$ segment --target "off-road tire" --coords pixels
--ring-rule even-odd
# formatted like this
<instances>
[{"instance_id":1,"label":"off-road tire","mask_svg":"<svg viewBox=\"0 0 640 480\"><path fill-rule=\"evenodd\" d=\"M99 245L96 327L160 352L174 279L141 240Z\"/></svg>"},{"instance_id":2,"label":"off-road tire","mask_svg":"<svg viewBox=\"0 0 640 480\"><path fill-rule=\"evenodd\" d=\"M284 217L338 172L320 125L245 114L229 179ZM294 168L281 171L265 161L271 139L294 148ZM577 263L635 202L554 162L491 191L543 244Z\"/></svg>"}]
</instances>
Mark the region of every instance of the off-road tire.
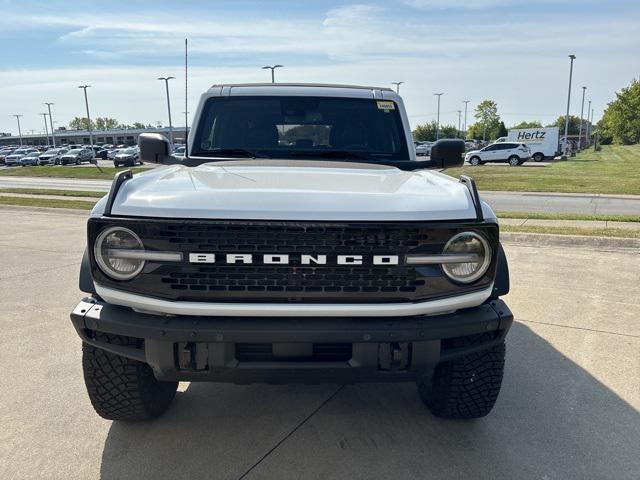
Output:
<instances>
[{"instance_id":1,"label":"off-road tire","mask_svg":"<svg viewBox=\"0 0 640 480\"><path fill-rule=\"evenodd\" d=\"M90 400L96 412L102 417L109 420L132 421L146 420L159 416L167 410L173 400L178 386L178 382L161 382L156 379L151 368L147 364L108 352L99 348L83 343L83 357L82 361L85 382ZM129 337L98 333L96 340L119 345L136 346L137 340Z\"/></svg>"},{"instance_id":2,"label":"off-road tire","mask_svg":"<svg viewBox=\"0 0 640 480\"><path fill-rule=\"evenodd\" d=\"M443 418L464 419L470 419L484 417L491 411L497 399L502 382L505 360L505 345L504 341L497 346L450 361L438 364L431 378L425 378L418 381L418 391L423 401L433 415ZM474 341L482 340L481 336Z\"/></svg>"}]
</instances>

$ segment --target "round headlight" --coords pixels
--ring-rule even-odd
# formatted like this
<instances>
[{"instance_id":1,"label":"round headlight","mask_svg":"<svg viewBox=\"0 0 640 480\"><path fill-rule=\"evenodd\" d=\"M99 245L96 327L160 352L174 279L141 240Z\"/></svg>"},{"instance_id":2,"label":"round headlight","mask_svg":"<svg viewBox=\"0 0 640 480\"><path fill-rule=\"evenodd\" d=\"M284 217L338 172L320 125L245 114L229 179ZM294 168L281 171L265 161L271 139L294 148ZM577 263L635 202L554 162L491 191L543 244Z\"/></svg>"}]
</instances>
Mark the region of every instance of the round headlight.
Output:
<instances>
[{"instance_id":1,"label":"round headlight","mask_svg":"<svg viewBox=\"0 0 640 480\"><path fill-rule=\"evenodd\" d=\"M121 227L110 227L101 232L97 238L94 247L94 253L96 261L103 272L110 277L117 280L128 280L134 278L144 267L145 261L132 255L137 250L144 250L142 242L136 234L127 228Z\"/></svg>"},{"instance_id":2,"label":"round headlight","mask_svg":"<svg viewBox=\"0 0 640 480\"><path fill-rule=\"evenodd\" d=\"M462 232L454 236L448 241L443 250L443 254L448 255L460 255L460 261L455 263L442 263L443 270L448 277L456 282L467 283L471 283L482 277L486 272L489 267L491 260L491 250L485 238L479 234L474 232ZM471 261L463 261L467 259Z\"/></svg>"}]
</instances>

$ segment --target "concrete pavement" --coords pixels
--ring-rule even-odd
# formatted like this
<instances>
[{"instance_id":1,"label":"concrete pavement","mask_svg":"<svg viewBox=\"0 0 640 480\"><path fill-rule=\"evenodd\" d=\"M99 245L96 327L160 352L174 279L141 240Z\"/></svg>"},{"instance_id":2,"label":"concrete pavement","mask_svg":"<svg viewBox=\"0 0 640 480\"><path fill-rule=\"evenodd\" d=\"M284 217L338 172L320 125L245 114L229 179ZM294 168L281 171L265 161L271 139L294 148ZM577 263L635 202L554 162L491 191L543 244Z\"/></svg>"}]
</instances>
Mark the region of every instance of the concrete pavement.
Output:
<instances>
[{"instance_id":1,"label":"concrete pavement","mask_svg":"<svg viewBox=\"0 0 640 480\"><path fill-rule=\"evenodd\" d=\"M636 454L640 438L640 323L640 286L637 281L638 251L531 245L506 243L512 278L512 291L506 299L518 319L507 339L507 365L502 392L493 412L485 419L469 422L439 420L431 416L419 401L414 384L366 384L351 386L239 386L219 384L181 384L174 406L158 421L130 425L101 420L91 409L82 380L80 344L67 316L81 295L77 287L77 271L84 246L86 212L54 212L0 207L0 327L0 364L3 368L0 389L0 477L9 479L38 478L61 479L182 478L251 479L274 478L324 478L631 479L640 478L640 457Z\"/></svg>"},{"instance_id":2,"label":"concrete pavement","mask_svg":"<svg viewBox=\"0 0 640 480\"><path fill-rule=\"evenodd\" d=\"M481 193L481 197L496 211L515 212L575 213L580 214L613 214L640 215L640 195L567 194L559 193L529 192L494 192L486 191ZM98 180L53 178L39 177L6 177L0 176L0 188L40 188L97 191L108 191L112 181Z\"/></svg>"}]
</instances>

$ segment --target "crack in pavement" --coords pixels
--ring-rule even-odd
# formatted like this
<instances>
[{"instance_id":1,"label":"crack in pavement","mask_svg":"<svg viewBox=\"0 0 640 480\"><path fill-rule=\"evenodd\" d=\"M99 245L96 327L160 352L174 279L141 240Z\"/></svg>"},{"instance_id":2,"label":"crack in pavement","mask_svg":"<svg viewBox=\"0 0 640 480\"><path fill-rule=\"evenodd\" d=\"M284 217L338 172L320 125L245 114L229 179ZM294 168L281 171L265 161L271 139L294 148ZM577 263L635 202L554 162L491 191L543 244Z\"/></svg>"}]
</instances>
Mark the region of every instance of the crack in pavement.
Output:
<instances>
[{"instance_id":1,"label":"crack in pavement","mask_svg":"<svg viewBox=\"0 0 640 480\"><path fill-rule=\"evenodd\" d=\"M294 434L318 412L332 400L336 397L339 392L345 387L345 384L341 385L327 398L315 409L279 441L270 449L256 462L237 479L242 480L278 448Z\"/></svg>"},{"instance_id":2,"label":"crack in pavement","mask_svg":"<svg viewBox=\"0 0 640 480\"><path fill-rule=\"evenodd\" d=\"M560 327L561 328L574 329L588 331L596 333L602 333L621 336L633 338L640 338L640 335L628 334L621 333L603 330L594 329L583 327L578 327L574 326L557 324L548 322L534 321L530 320L516 319L517 322L529 323Z\"/></svg>"},{"instance_id":3,"label":"crack in pavement","mask_svg":"<svg viewBox=\"0 0 640 480\"><path fill-rule=\"evenodd\" d=\"M49 268L39 270L5 277L0 277L0 281L8 280L10 279L27 276L40 274L44 272L74 266L78 266L82 263L80 261L72 263L61 265Z\"/></svg>"}]
</instances>

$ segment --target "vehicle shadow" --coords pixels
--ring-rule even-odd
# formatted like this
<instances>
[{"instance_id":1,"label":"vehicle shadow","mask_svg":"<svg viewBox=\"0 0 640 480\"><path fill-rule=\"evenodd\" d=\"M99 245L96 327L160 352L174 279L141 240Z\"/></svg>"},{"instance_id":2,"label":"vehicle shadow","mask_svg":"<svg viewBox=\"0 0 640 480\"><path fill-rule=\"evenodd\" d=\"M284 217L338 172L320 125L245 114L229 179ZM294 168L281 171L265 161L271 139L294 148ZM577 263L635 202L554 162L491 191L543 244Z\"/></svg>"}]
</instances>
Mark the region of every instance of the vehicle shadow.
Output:
<instances>
[{"instance_id":1,"label":"vehicle shadow","mask_svg":"<svg viewBox=\"0 0 640 480\"><path fill-rule=\"evenodd\" d=\"M209 384L191 384L185 393L179 393L174 406L165 416L153 422L135 424L113 423L105 442L100 475L106 479L135 478L237 478L254 466L248 478L506 478L511 479L640 478L640 462L637 449L640 439L640 415L632 406L522 323L515 323L507 342L507 366L502 392L493 412L487 418L471 421L440 420L432 416L420 402L413 384L367 384L346 386L292 434L291 432L340 388L334 385L244 386ZM259 460L289 434L288 438L263 460Z\"/></svg>"}]
</instances>

